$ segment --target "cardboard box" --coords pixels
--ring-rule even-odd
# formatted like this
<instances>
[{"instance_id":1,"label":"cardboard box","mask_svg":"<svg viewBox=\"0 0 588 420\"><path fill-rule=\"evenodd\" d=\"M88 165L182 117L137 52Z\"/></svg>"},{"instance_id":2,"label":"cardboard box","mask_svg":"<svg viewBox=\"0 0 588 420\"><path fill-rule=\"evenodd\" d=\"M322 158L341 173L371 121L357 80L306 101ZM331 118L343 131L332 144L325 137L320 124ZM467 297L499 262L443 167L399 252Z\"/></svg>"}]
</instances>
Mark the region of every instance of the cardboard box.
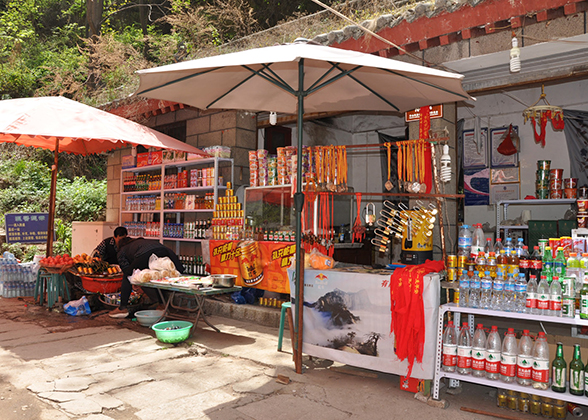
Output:
<instances>
[{"instance_id":1,"label":"cardboard box","mask_svg":"<svg viewBox=\"0 0 588 420\"><path fill-rule=\"evenodd\" d=\"M410 392L414 393L421 392L425 395L428 395L430 392L430 380L417 379L412 377L408 378L405 376L400 376L400 389Z\"/></svg>"},{"instance_id":2,"label":"cardboard box","mask_svg":"<svg viewBox=\"0 0 588 420\"><path fill-rule=\"evenodd\" d=\"M175 151L174 155L175 157L175 161L185 161L186 159L186 152L180 151Z\"/></svg>"},{"instance_id":3,"label":"cardboard box","mask_svg":"<svg viewBox=\"0 0 588 420\"><path fill-rule=\"evenodd\" d=\"M122 169L134 168L136 165L136 161L135 156L131 155L126 155L121 157L121 163Z\"/></svg>"},{"instance_id":4,"label":"cardboard box","mask_svg":"<svg viewBox=\"0 0 588 420\"><path fill-rule=\"evenodd\" d=\"M163 160L162 159L162 151L151 151L153 152L149 152L149 165L155 165L162 164Z\"/></svg>"},{"instance_id":5,"label":"cardboard box","mask_svg":"<svg viewBox=\"0 0 588 420\"><path fill-rule=\"evenodd\" d=\"M205 157L201 155L200 154L192 153L187 153L186 156L186 160L195 160L202 159Z\"/></svg>"},{"instance_id":6,"label":"cardboard box","mask_svg":"<svg viewBox=\"0 0 588 420\"><path fill-rule=\"evenodd\" d=\"M175 158L175 154L173 150L163 150L162 153L162 159L163 163L166 163L173 162Z\"/></svg>"},{"instance_id":7,"label":"cardboard box","mask_svg":"<svg viewBox=\"0 0 588 420\"><path fill-rule=\"evenodd\" d=\"M138 153L136 157L136 166L139 167L144 167L149 165L149 153Z\"/></svg>"}]
</instances>

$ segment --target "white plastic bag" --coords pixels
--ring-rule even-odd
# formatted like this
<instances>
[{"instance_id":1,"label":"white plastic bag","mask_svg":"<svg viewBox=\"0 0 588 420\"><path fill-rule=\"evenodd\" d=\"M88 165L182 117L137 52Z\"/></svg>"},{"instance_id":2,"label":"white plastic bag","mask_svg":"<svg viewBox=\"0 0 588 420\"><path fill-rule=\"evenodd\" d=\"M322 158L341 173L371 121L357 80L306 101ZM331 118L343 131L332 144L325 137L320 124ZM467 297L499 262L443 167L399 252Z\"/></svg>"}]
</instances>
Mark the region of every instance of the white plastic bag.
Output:
<instances>
[{"instance_id":1,"label":"white plastic bag","mask_svg":"<svg viewBox=\"0 0 588 420\"><path fill-rule=\"evenodd\" d=\"M149 260L149 268L153 270L164 271L166 270L171 271L176 269L174 264L169 257L159 257L153 253Z\"/></svg>"}]
</instances>

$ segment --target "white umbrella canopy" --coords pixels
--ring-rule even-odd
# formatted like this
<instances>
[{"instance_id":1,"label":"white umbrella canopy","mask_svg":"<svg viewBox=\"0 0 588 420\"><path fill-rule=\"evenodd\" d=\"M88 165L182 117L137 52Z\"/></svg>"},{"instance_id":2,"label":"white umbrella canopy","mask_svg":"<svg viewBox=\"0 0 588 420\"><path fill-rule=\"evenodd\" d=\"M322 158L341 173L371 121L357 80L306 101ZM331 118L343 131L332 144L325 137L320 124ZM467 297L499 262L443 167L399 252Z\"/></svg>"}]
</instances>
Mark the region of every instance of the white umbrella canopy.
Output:
<instances>
[{"instance_id":1,"label":"white umbrella canopy","mask_svg":"<svg viewBox=\"0 0 588 420\"><path fill-rule=\"evenodd\" d=\"M47 256L52 255L56 186L58 162L58 152L65 152L84 155L106 152L131 145L175 150L208 156L204 151L152 129L118 116L63 97L35 97L6 100L0 100L0 142L10 143L47 149L54 151L49 206L47 249Z\"/></svg>"},{"instance_id":2,"label":"white umbrella canopy","mask_svg":"<svg viewBox=\"0 0 588 420\"><path fill-rule=\"evenodd\" d=\"M303 135L303 116L305 112L362 111L405 111L423 106L473 99L461 87L462 75L442 71L353 51L315 45L303 40L298 40L293 43L249 50L184 62L138 71L141 83L135 95L187 104L202 109L238 109L287 113L297 113L297 147L301 150ZM300 267L301 262L301 214L304 202L302 190L302 159L298 159L297 171L297 192L294 197L296 216L296 257L295 282L296 310L295 331L297 335L295 356L297 373L301 373L302 334L302 313Z\"/></svg>"},{"instance_id":3,"label":"white umbrella canopy","mask_svg":"<svg viewBox=\"0 0 588 420\"><path fill-rule=\"evenodd\" d=\"M472 98L461 88L462 75L433 69L358 52L304 43L295 43L255 49L189 61L138 71L140 82L136 95L179 102L203 109L214 108L296 113L298 103L296 93L299 89L299 62L304 61L304 112L354 111L405 111L426 105L459 101Z\"/></svg>"}]
</instances>

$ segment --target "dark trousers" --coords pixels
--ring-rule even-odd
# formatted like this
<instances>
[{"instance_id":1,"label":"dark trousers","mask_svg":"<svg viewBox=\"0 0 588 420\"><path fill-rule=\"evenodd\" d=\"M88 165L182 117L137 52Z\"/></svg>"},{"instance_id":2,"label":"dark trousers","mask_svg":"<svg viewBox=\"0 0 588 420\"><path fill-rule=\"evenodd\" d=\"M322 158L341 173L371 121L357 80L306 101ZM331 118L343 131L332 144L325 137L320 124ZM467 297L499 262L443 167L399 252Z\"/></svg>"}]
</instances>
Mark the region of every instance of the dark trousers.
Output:
<instances>
[{"instance_id":1,"label":"dark trousers","mask_svg":"<svg viewBox=\"0 0 588 420\"><path fill-rule=\"evenodd\" d=\"M183 274L183 266L176 254L167 248L163 247L148 252L135 258L132 264L123 269L123 279L121 289L121 300L120 309L125 309L128 303L132 290L132 286L128 278L130 277L135 269L143 270L149 268L149 259L153 253L159 257L169 257L172 261L179 272ZM142 289L152 302L158 302L158 293L154 288L146 287Z\"/></svg>"}]
</instances>

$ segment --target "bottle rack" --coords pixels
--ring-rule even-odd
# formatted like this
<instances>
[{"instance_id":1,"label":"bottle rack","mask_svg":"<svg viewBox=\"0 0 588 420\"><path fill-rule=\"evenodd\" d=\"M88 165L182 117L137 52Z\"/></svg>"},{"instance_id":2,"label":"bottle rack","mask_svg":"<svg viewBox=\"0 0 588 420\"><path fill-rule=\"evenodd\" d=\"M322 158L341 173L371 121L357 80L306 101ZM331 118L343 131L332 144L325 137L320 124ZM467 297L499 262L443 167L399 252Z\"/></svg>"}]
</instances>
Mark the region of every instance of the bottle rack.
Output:
<instances>
[{"instance_id":1,"label":"bottle rack","mask_svg":"<svg viewBox=\"0 0 588 420\"><path fill-rule=\"evenodd\" d=\"M547 316L480 309L479 308L459 307L452 303L440 305L437 332L437 343L435 366L435 376L433 382L432 397L439 400L440 379L449 378L451 387L458 386L460 380L483 385L537 395L584 405L588 400L586 396L576 396L569 393L557 393L550 389L544 390L535 389L531 386L521 386L517 382L507 383L500 380L491 380L484 377L480 378L469 375L463 375L456 372L446 372L442 370L443 330L444 316L446 312L454 312L455 324L459 325L459 317L462 313L468 315L468 324L472 337L474 332L475 324L474 316L476 315L542 322L564 324L574 326L588 326L588 320L582 319L577 315L573 318Z\"/></svg>"},{"instance_id":2,"label":"bottle rack","mask_svg":"<svg viewBox=\"0 0 588 420\"><path fill-rule=\"evenodd\" d=\"M121 169L120 218L122 224L123 214L131 214L134 222L140 222L141 215L150 215L149 219L154 219L154 215L159 215L159 221L150 221L156 225L156 235L150 235L149 238L158 240L161 242L166 241L200 243L202 239L179 237L164 236L164 224L166 219L173 219L179 224L183 214L207 214L211 219L219 196L219 191L226 189L226 182L232 182L234 175L234 165L232 159L216 157L186 161L179 161L141 167ZM171 188L166 183L166 170L183 170L202 169L204 168L213 168L214 175L206 186L183 186ZM212 203L211 208L196 208L192 209L180 208L166 208L166 199L169 199L169 194L180 194L195 195L202 198L209 193ZM152 174L156 180L149 185L150 189L139 191L125 191L125 180L130 176L139 176L143 174ZM125 204L128 197L141 197L143 196L151 198L148 210L136 209L126 210ZM219 177L221 169L225 169L230 166L230 179L224 179L224 185L219 185ZM158 202L156 209L154 201Z\"/></svg>"}]
</instances>

